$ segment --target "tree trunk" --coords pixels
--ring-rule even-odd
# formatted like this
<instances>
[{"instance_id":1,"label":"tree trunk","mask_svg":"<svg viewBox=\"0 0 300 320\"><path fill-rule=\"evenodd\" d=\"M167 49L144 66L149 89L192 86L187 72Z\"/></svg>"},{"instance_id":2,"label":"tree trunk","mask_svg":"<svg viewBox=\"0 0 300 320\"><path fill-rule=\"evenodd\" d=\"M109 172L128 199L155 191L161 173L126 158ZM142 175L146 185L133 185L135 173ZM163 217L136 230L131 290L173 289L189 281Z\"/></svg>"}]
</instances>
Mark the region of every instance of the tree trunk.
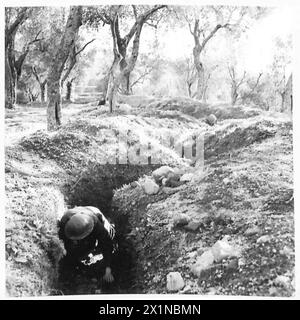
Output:
<instances>
[{"instance_id":1,"label":"tree trunk","mask_svg":"<svg viewBox=\"0 0 300 320\"><path fill-rule=\"evenodd\" d=\"M280 93L281 99L281 111L279 111L283 113L285 110L285 91Z\"/></svg>"},{"instance_id":2,"label":"tree trunk","mask_svg":"<svg viewBox=\"0 0 300 320\"><path fill-rule=\"evenodd\" d=\"M72 81L68 81L66 85L67 89L66 96L65 98L67 102L70 102L71 100L72 84L73 83Z\"/></svg>"},{"instance_id":3,"label":"tree trunk","mask_svg":"<svg viewBox=\"0 0 300 320\"><path fill-rule=\"evenodd\" d=\"M74 47L78 34L78 30L82 23L82 8L72 6L70 10L69 16L66 25L65 30L58 48L56 54L55 54L50 67L47 79L48 88L47 93L48 102L47 107L47 127L49 131L56 130L61 124L61 78L64 67L67 60Z\"/></svg>"},{"instance_id":4,"label":"tree trunk","mask_svg":"<svg viewBox=\"0 0 300 320\"><path fill-rule=\"evenodd\" d=\"M121 74L120 76L119 66L120 56L116 53L113 64L111 68L110 74L108 82L106 97L106 99L108 102L110 112L112 113L115 108L117 92L120 84Z\"/></svg>"},{"instance_id":5,"label":"tree trunk","mask_svg":"<svg viewBox=\"0 0 300 320\"><path fill-rule=\"evenodd\" d=\"M16 75L15 71L11 66L9 62L9 58L8 56L9 54L6 49L5 66L5 108L11 109L13 108L16 101Z\"/></svg>"},{"instance_id":6,"label":"tree trunk","mask_svg":"<svg viewBox=\"0 0 300 320\"><path fill-rule=\"evenodd\" d=\"M121 79L120 84L121 82L121 88L122 94L126 95L130 95L130 86L131 88L130 81L130 72L126 72L128 73L121 73Z\"/></svg>"},{"instance_id":7,"label":"tree trunk","mask_svg":"<svg viewBox=\"0 0 300 320\"><path fill-rule=\"evenodd\" d=\"M196 97L198 100L202 100L204 95L204 71L202 67L201 70L202 71L197 72L197 86Z\"/></svg>"},{"instance_id":8,"label":"tree trunk","mask_svg":"<svg viewBox=\"0 0 300 320\"><path fill-rule=\"evenodd\" d=\"M234 87L232 87L231 92L231 104L234 105L235 105L238 97L237 89Z\"/></svg>"},{"instance_id":9,"label":"tree trunk","mask_svg":"<svg viewBox=\"0 0 300 320\"><path fill-rule=\"evenodd\" d=\"M132 72L126 72L126 68L128 67L127 56L127 47L128 45L121 41L122 43L123 44L118 44L118 49L121 56L120 65L119 63L120 69L120 73L121 71L120 77L121 77L120 81L120 85L122 94L127 95L131 94L130 93L130 73ZM120 40L120 39L115 39L117 40L117 44Z\"/></svg>"},{"instance_id":10,"label":"tree trunk","mask_svg":"<svg viewBox=\"0 0 300 320\"><path fill-rule=\"evenodd\" d=\"M47 82L45 81L41 83L40 83L41 99L41 103L44 103L45 101L46 86Z\"/></svg>"},{"instance_id":11,"label":"tree trunk","mask_svg":"<svg viewBox=\"0 0 300 320\"><path fill-rule=\"evenodd\" d=\"M198 46L200 45L195 45L194 49L193 50L194 64L197 74L197 86L195 95L196 99L197 99L201 100L203 97L204 77L204 68L202 63L200 60L200 56L202 51L202 47Z\"/></svg>"},{"instance_id":12,"label":"tree trunk","mask_svg":"<svg viewBox=\"0 0 300 320\"><path fill-rule=\"evenodd\" d=\"M15 37L18 29L23 22L28 18L27 14L28 8L24 6L18 13L14 21L10 26L6 25L5 28L5 95L6 93L5 100L5 108L13 108L16 101L16 92L17 76L17 72L15 66L16 61L15 60L15 50L14 46L15 42Z\"/></svg>"},{"instance_id":13,"label":"tree trunk","mask_svg":"<svg viewBox=\"0 0 300 320\"><path fill-rule=\"evenodd\" d=\"M47 126L48 130L54 130L58 128L61 124L61 90L60 79L56 80L56 81L49 78L48 92L47 97L48 95L47 119Z\"/></svg>"},{"instance_id":14,"label":"tree trunk","mask_svg":"<svg viewBox=\"0 0 300 320\"><path fill-rule=\"evenodd\" d=\"M191 99L192 96L192 92L191 87L192 87L192 83L187 81L187 85L188 95Z\"/></svg>"}]
</instances>

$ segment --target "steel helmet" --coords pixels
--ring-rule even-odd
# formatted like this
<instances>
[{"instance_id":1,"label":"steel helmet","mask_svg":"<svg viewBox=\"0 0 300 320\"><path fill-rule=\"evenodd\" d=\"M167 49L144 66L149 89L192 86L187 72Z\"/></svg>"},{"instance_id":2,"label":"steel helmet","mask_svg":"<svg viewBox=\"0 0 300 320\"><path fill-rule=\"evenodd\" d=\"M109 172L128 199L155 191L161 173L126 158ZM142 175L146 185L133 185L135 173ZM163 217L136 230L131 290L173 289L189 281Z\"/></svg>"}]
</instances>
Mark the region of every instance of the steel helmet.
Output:
<instances>
[{"instance_id":1,"label":"steel helmet","mask_svg":"<svg viewBox=\"0 0 300 320\"><path fill-rule=\"evenodd\" d=\"M88 236L92 231L94 227L94 220L92 216L87 214L80 213L76 213L68 220L65 226L64 230L66 237L72 240L80 240Z\"/></svg>"}]
</instances>

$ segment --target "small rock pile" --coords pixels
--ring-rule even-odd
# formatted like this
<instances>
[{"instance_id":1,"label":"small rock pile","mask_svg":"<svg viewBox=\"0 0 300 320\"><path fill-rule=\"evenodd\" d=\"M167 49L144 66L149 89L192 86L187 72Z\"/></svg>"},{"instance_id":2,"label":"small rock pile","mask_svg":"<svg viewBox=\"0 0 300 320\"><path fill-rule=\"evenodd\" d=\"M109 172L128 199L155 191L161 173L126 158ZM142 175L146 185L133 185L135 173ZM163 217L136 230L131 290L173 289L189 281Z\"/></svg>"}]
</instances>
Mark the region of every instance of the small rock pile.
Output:
<instances>
[{"instance_id":1,"label":"small rock pile","mask_svg":"<svg viewBox=\"0 0 300 320\"><path fill-rule=\"evenodd\" d=\"M186 172L185 173L186 169L172 168L168 166L162 166L152 172L152 177L146 177L140 180L139 182L143 189L145 193L149 195L153 195L159 193L160 187L163 188L166 193L168 193L168 188L175 188L179 187L184 184L193 180L194 174L193 172Z\"/></svg>"}]
</instances>

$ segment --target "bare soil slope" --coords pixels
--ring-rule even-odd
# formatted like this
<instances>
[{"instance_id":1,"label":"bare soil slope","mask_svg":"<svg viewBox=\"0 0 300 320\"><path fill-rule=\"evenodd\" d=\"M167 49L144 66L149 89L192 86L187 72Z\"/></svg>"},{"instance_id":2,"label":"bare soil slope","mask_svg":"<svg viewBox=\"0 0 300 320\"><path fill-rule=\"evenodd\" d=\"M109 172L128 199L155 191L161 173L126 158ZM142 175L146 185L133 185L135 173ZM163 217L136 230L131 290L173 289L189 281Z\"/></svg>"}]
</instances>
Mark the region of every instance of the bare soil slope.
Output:
<instances>
[{"instance_id":1,"label":"bare soil slope","mask_svg":"<svg viewBox=\"0 0 300 320\"><path fill-rule=\"evenodd\" d=\"M7 120L8 143L6 149L6 243L7 293L12 296L21 296L110 292L115 293L167 293L166 278L170 271L180 271L185 283L179 293L291 296L294 292L294 238L292 144L292 126L290 121L280 116L270 116L257 110L244 116L236 116L236 109L220 118L216 126L211 127L202 121L202 117L183 110L191 108L192 102L181 102L181 110L170 110L162 116L161 111L167 105L164 100L154 106L152 100L140 98L140 103L133 106L129 114L119 110L110 115L105 107L97 107L91 104L69 109L69 119L58 132L52 133L40 130L19 140L13 139L18 130L14 131L10 125L14 116L13 111ZM66 208L75 205L95 205L117 223L120 233L121 248L115 258L116 282L114 286L105 288L92 268L82 270L73 276L72 281L59 277L60 268L59 261L64 253L63 246L57 238L56 221ZM183 159L169 147L162 147L160 137L167 134L182 138L189 131L205 135L205 164L204 169ZM190 172L194 179L176 188L161 187L156 195L147 195L139 183L131 183L146 175L151 179L151 171L163 164ZM155 150L163 149L158 154L159 162L153 165L116 163L116 132L127 139L121 140L121 145L138 143L141 136L149 137ZM239 249L239 255L214 263L200 276L194 275L192 267L203 253L226 235L229 243ZM194 223L192 228L176 223L181 216ZM215 109L207 107L205 114L214 113ZM30 125L22 120L22 128Z\"/></svg>"}]
</instances>

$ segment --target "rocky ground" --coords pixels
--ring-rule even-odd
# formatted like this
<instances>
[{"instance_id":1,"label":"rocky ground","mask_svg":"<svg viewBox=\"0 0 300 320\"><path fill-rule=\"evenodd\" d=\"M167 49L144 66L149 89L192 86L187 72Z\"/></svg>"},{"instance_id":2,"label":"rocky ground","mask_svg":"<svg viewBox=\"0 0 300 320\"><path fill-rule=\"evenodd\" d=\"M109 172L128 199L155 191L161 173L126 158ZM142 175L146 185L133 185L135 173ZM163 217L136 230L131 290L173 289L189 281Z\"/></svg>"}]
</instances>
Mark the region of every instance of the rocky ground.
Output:
<instances>
[{"instance_id":1,"label":"rocky ground","mask_svg":"<svg viewBox=\"0 0 300 320\"><path fill-rule=\"evenodd\" d=\"M211 106L180 98L159 101L150 98L130 97L111 115L105 107L98 107L92 104L69 107L69 119L58 132L50 133L40 130L17 141L13 139L14 130L10 125L14 115L12 111L7 119L6 171L6 222L7 293L12 296L27 295L115 293L170 293L224 295L288 296L294 295L294 228L292 142L292 123L285 115L264 113L259 110L242 107ZM61 275L59 261L65 252L57 238L56 221L66 207L74 205L95 205L116 222L119 232L119 247L114 259L116 281L113 286L103 286L94 267L84 267L69 274L72 280ZM121 144L135 146L142 136L151 141L156 161L150 165L142 163L118 163L115 132L122 136ZM204 162L183 160L169 145L162 148L161 136L175 136L183 141L192 134L204 135ZM208 125L203 119L213 112L219 120L214 126Z\"/></svg>"}]
</instances>

